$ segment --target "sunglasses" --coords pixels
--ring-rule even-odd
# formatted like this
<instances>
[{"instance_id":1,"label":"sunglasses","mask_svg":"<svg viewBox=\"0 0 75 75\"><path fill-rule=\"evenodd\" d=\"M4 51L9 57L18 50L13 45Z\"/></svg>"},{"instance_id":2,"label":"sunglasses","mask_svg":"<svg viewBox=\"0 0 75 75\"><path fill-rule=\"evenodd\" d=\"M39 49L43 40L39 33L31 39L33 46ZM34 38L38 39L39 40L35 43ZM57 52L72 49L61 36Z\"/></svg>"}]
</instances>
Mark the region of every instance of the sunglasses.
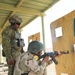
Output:
<instances>
[{"instance_id":1,"label":"sunglasses","mask_svg":"<svg viewBox=\"0 0 75 75\"><path fill-rule=\"evenodd\" d=\"M15 24L20 25L22 23L17 23Z\"/></svg>"}]
</instances>

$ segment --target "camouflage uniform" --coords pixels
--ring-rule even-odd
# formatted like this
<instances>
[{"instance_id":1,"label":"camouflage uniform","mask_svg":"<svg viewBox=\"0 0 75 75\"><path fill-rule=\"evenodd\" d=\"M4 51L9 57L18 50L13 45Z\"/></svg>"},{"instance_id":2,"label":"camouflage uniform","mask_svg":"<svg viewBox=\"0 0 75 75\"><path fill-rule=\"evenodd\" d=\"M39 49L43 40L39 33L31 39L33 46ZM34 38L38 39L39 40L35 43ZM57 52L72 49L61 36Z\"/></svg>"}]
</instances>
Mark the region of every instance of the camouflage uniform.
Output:
<instances>
[{"instance_id":1,"label":"camouflage uniform","mask_svg":"<svg viewBox=\"0 0 75 75\"><path fill-rule=\"evenodd\" d=\"M2 34L2 44L3 50L5 54L6 58L6 62L7 60L8 61L8 59L13 58L15 61L16 57L18 57L20 55L23 48L22 46L18 46L17 44L18 44L16 39L19 38L17 39L21 39L21 36L19 32L18 31L18 30L13 29L11 26L11 25L7 27L6 26L6 30L5 28ZM9 68L8 73L8 75L13 75L13 73L15 62L13 65L9 65L8 62L7 63L8 65L8 70Z\"/></svg>"},{"instance_id":2,"label":"camouflage uniform","mask_svg":"<svg viewBox=\"0 0 75 75\"><path fill-rule=\"evenodd\" d=\"M48 63L44 61L40 61L40 60L35 60L35 58L34 58L33 54L30 52L30 50L34 49L34 46L36 50L33 50L33 52L36 52L37 53L37 51L41 51L39 50L40 49L42 50L41 42L40 44L37 44L35 43L33 45L31 45L31 47L28 48L28 51L21 54L20 56L17 57L16 59L17 62L16 61L15 68L14 68L14 74L13 75L21 75L22 73L23 75L46 75L46 68L48 65L51 64L51 61L49 61ZM38 49L37 49L38 46ZM29 49L31 49L29 50ZM32 47L32 48L31 47Z\"/></svg>"},{"instance_id":3,"label":"camouflage uniform","mask_svg":"<svg viewBox=\"0 0 75 75\"><path fill-rule=\"evenodd\" d=\"M16 61L17 60L14 70L14 74L12 75L21 75L23 73L28 73L28 75L45 75L45 71L47 64L46 62L42 61L40 65L39 66L39 62L35 60L33 55L29 52L26 52L22 54L18 57L17 57Z\"/></svg>"}]
</instances>

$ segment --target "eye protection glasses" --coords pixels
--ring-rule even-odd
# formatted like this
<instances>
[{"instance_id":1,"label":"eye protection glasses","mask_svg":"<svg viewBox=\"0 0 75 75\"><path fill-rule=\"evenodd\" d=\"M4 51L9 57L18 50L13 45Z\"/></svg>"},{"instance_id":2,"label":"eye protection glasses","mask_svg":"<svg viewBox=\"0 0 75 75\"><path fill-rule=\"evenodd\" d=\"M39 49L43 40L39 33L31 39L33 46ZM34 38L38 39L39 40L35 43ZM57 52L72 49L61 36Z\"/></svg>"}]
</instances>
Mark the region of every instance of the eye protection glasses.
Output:
<instances>
[{"instance_id":1,"label":"eye protection glasses","mask_svg":"<svg viewBox=\"0 0 75 75\"><path fill-rule=\"evenodd\" d=\"M20 25L22 23L17 23L15 24Z\"/></svg>"}]
</instances>

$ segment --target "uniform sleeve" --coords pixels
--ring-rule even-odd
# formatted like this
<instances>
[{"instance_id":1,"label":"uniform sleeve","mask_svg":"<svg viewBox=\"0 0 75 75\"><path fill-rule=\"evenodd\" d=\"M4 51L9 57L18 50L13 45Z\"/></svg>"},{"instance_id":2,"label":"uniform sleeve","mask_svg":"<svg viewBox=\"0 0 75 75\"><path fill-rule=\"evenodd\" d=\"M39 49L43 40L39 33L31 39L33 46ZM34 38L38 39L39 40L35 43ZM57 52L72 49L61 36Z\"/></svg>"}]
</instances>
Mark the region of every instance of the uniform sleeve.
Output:
<instances>
[{"instance_id":1,"label":"uniform sleeve","mask_svg":"<svg viewBox=\"0 0 75 75\"><path fill-rule=\"evenodd\" d=\"M3 31L2 36L2 46L5 54L7 58L10 58L11 56L11 36L13 35L12 32L6 29L6 30Z\"/></svg>"},{"instance_id":2,"label":"uniform sleeve","mask_svg":"<svg viewBox=\"0 0 75 75\"><path fill-rule=\"evenodd\" d=\"M23 50L23 46L21 49L21 53L22 53L26 52Z\"/></svg>"},{"instance_id":3,"label":"uniform sleeve","mask_svg":"<svg viewBox=\"0 0 75 75\"><path fill-rule=\"evenodd\" d=\"M48 66L53 63L52 59L50 59L47 64L47 66Z\"/></svg>"},{"instance_id":4,"label":"uniform sleeve","mask_svg":"<svg viewBox=\"0 0 75 75\"><path fill-rule=\"evenodd\" d=\"M41 65L38 65L38 62L34 59L32 60L25 61L26 66L28 66L31 70L32 71L37 75L43 75L44 72L46 68L46 64L47 66L46 62L42 61Z\"/></svg>"}]
</instances>

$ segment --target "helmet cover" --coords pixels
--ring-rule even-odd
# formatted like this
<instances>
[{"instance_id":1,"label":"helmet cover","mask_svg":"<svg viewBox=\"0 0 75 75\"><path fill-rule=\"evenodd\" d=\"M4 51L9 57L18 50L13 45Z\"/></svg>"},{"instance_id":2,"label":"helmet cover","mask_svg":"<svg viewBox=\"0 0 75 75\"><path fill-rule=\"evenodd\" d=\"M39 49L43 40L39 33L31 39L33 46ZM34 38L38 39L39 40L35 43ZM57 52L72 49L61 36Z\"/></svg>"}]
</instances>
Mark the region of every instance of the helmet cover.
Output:
<instances>
[{"instance_id":1,"label":"helmet cover","mask_svg":"<svg viewBox=\"0 0 75 75\"><path fill-rule=\"evenodd\" d=\"M18 16L16 15L14 15L10 17L9 20L10 23L22 23L22 19Z\"/></svg>"},{"instance_id":2,"label":"helmet cover","mask_svg":"<svg viewBox=\"0 0 75 75\"><path fill-rule=\"evenodd\" d=\"M40 51L44 50L44 46L41 42L37 41L33 41L29 43L28 47L28 51L34 53L34 54L38 54Z\"/></svg>"}]
</instances>

